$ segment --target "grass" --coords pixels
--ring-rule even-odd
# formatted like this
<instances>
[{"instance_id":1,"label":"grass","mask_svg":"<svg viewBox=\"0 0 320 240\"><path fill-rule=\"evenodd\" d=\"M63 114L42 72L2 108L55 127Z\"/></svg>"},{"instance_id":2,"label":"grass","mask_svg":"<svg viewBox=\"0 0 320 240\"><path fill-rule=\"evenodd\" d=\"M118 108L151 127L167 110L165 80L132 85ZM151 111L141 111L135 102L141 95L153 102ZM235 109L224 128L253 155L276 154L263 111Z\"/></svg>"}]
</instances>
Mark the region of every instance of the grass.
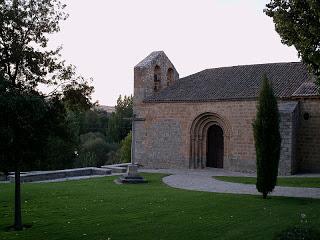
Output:
<instances>
[{"instance_id":1,"label":"grass","mask_svg":"<svg viewBox=\"0 0 320 240\"><path fill-rule=\"evenodd\" d=\"M278 186L299 187L301 187L320 188L320 178L312 177L303 178L301 177L278 177L277 184ZM236 183L251 184L256 184L256 178L254 177L243 177L223 176L216 176L215 179L223 181Z\"/></svg>"},{"instance_id":2,"label":"grass","mask_svg":"<svg viewBox=\"0 0 320 240\"><path fill-rule=\"evenodd\" d=\"M88 239L92 240L157 239L198 239L272 239L274 235L286 229L299 223L303 215L312 226L320 227L320 200L277 197L264 200L259 196L220 194L181 190L168 187L162 183L161 178L165 175L157 174L146 174L145 176L151 183L140 185L118 185L113 183L114 177L108 177L85 180L54 183L23 184L23 220L25 224L32 224L32 227L22 232L8 232L4 229L13 222L13 198L14 186L10 184L0 184L0 239L47 240L75 240Z\"/></svg>"}]
</instances>

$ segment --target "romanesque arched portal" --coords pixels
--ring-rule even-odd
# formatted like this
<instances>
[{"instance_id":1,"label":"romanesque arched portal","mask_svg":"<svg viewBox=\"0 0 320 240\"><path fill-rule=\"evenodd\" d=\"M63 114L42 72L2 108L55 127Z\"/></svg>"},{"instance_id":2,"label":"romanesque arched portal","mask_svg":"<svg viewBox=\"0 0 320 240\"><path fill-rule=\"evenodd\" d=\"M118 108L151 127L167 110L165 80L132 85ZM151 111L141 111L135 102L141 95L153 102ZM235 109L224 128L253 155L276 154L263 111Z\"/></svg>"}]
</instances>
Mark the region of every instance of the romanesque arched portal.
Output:
<instances>
[{"instance_id":1,"label":"romanesque arched portal","mask_svg":"<svg viewBox=\"0 0 320 240\"><path fill-rule=\"evenodd\" d=\"M193 122L190 131L191 140L190 153L190 160L189 167L192 168L218 167L222 168L224 164L224 160L226 159L228 155L229 129L228 124L219 115L212 113L203 113L196 118Z\"/></svg>"}]
</instances>

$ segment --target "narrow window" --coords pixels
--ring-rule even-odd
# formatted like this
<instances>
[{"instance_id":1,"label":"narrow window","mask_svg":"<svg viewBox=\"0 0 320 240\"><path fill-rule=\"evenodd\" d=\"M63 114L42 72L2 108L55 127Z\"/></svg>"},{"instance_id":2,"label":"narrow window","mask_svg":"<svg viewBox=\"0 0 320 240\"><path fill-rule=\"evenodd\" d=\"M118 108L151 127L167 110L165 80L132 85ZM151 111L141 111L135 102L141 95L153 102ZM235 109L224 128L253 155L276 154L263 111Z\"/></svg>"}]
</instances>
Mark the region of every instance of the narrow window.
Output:
<instances>
[{"instance_id":1,"label":"narrow window","mask_svg":"<svg viewBox=\"0 0 320 240\"><path fill-rule=\"evenodd\" d=\"M169 68L167 72L167 86L169 86L173 83L174 77L174 72L172 68Z\"/></svg>"},{"instance_id":2,"label":"narrow window","mask_svg":"<svg viewBox=\"0 0 320 240\"><path fill-rule=\"evenodd\" d=\"M154 70L154 91L157 92L160 90L161 76L161 70L159 66L157 65Z\"/></svg>"}]
</instances>

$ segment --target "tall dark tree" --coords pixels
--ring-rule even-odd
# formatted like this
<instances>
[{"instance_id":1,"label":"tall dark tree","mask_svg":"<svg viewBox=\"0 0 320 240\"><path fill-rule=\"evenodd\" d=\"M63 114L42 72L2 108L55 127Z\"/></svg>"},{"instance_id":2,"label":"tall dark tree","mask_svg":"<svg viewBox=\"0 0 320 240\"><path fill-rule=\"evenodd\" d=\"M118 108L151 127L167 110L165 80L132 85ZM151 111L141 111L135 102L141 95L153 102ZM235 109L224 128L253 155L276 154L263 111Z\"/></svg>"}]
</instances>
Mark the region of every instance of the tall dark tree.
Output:
<instances>
[{"instance_id":1,"label":"tall dark tree","mask_svg":"<svg viewBox=\"0 0 320 240\"><path fill-rule=\"evenodd\" d=\"M64 118L64 108L61 102L56 98L47 99L42 95L36 92L30 91L21 91L5 87L6 81L2 80L0 83L0 110L1 114L0 119L0 170L11 171L15 171L15 222L14 226L16 230L22 230L20 188L20 172L26 170L38 168L40 164L44 164L45 150L48 136L53 134L66 137L67 129L61 128Z\"/></svg>"},{"instance_id":2,"label":"tall dark tree","mask_svg":"<svg viewBox=\"0 0 320 240\"><path fill-rule=\"evenodd\" d=\"M50 128L51 124L59 125L64 117L63 110L65 105L61 104L62 93L71 93L73 88L77 94L63 94L71 101L87 83L84 79L75 75L74 67L66 65L64 61L60 60L61 47L53 50L48 48L48 36L60 30L59 23L67 18L64 5L58 0L0 0L0 82L1 109L0 119L1 127L0 138L1 152L0 167L15 172L16 179L15 202L15 218L14 227L17 231L22 229L20 188L20 171L31 168L36 163L41 160L39 150L46 143L52 129L56 131L59 127ZM52 89L52 93L46 94L39 91L39 87ZM88 91L83 91L85 99L90 99L90 86ZM55 116L54 112L62 112Z\"/></svg>"},{"instance_id":3,"label":"tall dark tree","mask_svg":"<svg viewBox=\"0 0 320 240\"><path fill-rule=\"evenodd\" d=\"M258 102L256 119L253 124L254 135L256 154L257 178L256 189L263 194L263 198L266 198L268 193L272 192L275 186L277 181L279 160L280 156L281 140L279 125L280 118L277 104L277 100L275 96L271 85L266 76L264 76L263 83Z\"/></svg>"},{"instance_id":4,"label":"tall dark tree","mask_svg":"<svg viewBox=\"0 0 320 240\"><path fill-rule=\"evenodd\" d=\"M266 7L265 12L268 16L272 17L275 24L275 27L281 38L283 43L289 46L294 46L297 50L299 55L305 63L309 66L311 70L317 77L319 86L320 86L320 20L320 0L272 0Z\"/></svg>"},{"instance_id":5,"label":"tall dark tree","mask_svg":"<svg viewBox=\"0 0 320 240\"><path fill-rule=\"evenodd\" d=\"M132 126L131 125L131 121L127 118L131 118L133 114L133 100L132 96L124 96L123 98L119 96L116 107L115 106L115 111L111 116L108 122L108 125L106 135L109 142L114 142L119 143L128 135L131 130Z\"/></svg>"}]
</instances>

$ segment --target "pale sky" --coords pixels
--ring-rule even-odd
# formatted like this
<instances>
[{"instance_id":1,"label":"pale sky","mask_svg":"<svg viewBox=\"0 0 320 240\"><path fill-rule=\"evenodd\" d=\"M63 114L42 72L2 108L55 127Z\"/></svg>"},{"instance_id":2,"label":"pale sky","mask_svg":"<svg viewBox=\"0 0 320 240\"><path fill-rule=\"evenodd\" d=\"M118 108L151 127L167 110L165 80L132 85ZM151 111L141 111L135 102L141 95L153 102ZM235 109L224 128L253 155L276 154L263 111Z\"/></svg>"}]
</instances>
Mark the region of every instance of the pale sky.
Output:
<instances>
[{"instance_id":1,"label":"pale sky","mask_svg":"<svg viewBox=\"0 0 320 240\"><path fill-rule=\"evenodd\" d=\"M95 90L93 98L103 105L114 105L119 95L129 95L133 93L133 69L135 65L153 51L163 50L175 66L181 77L209 68L260 63L298 61L296 49L282 45L280 38L274 29L274 25L271 18L267 17L263 12L264 7L268 0L139 0L67 0L67 11L70 15L69 19L62 24L61 32L51 37L52 44L62 44L64 49L62 53L63 58L77 67L77 72L85 77L92 77Z\"/></svg>"}]
</instances>

